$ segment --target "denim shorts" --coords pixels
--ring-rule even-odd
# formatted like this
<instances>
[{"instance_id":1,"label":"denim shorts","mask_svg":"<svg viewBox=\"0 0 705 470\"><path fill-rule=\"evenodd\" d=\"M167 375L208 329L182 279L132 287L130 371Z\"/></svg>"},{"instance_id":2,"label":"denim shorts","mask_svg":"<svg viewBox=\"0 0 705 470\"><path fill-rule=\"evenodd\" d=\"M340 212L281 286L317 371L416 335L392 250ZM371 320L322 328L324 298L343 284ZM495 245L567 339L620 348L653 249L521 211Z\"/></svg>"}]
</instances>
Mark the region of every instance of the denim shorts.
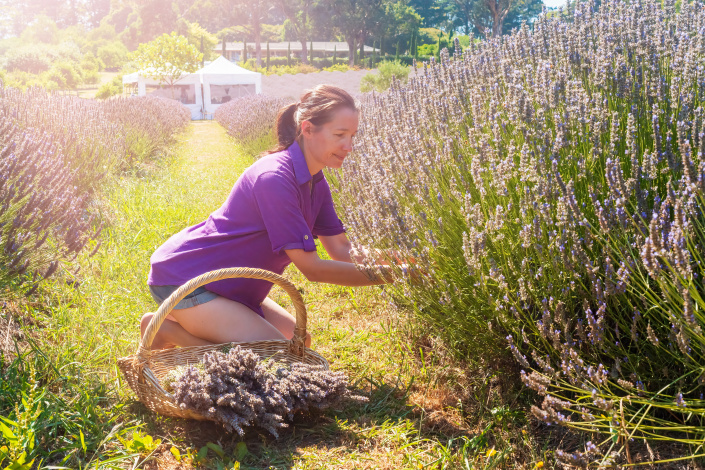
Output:
<instances>
[{"instance_id":1,"label":"denim shorts","mask_svg":"<svg viewBox=\"0 0 705 470\"><path fill-rule=\"evenodd\" d=\"M173 307L173 309L181 309L193 307L211 301L218 297L218 295L208 290L204 287L200 287L189 294ZM160 305L175 291L181 286L173 285L165 285L159 286L149 285L150 292L154 300Z\"/></svg>"}]
</instances>

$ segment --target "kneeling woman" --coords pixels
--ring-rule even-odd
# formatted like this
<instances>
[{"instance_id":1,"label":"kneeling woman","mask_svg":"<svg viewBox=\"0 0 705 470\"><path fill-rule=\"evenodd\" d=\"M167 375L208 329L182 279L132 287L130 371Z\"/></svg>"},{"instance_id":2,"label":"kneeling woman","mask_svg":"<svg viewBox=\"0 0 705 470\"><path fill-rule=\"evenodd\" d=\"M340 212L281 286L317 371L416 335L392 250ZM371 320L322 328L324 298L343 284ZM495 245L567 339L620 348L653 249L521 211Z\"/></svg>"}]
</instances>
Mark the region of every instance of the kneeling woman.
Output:
<instances>
[{"instance_id":1,"label":"kneeling woman","mask_svg":"<svg viewBox=\"0 0 705 470\"><path fill-rule=\"evenodd\" d=\"M206 272L222 268L243 267L260 268L281 274L291 262L311 281L353 286L381 284L391 280L391 272L384 267L382 278L357 270L351 256L351 245L336 214L328 184L322 172L324 168L340 168L352 148L352 142L358 128L359 111L355 100L345 91L336 87L321 85L305 93L299 102L280 109L276 124L278 146L243 172L223 205L200 224L187 228L173 236L152 255L148 284L155 300L160 304L180 285ZM218 281L199 288L177 304L160 328L153 342L154 349L182 346L194 346L218 343L293 338L295 318L267 296L272 286L268 281L236 278ZM314 237L318 237L331 260L322 260L317 255ZM147 313L142 317L141 326L143 334L154 313Z\"/></svg>"}]
</instances>

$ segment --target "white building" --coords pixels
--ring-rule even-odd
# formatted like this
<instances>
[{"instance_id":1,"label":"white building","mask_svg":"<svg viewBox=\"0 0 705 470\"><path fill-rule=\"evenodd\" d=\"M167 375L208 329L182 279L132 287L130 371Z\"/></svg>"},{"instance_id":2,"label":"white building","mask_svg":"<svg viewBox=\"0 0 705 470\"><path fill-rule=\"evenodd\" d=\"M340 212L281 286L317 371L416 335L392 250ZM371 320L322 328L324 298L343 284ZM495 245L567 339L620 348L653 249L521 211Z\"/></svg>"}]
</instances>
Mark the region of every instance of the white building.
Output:
<instances>
[{"instance_id":1,"label":"white building","mask_svg":"<svg viewBox=\"0 0 705 470\"><path fill-rule=\"evenodd\" d=\"M349 47L347 42L325 42L315 41L307 43L307 54L311 54L310 49L312 48L314 57L332 57L335 53L340 60L340 58L349 56ZM247 59L255 57L255 50L256 46L254 42L226 42L224 56L231 61L241 61L243 51L243 47L247 47ZM292 58L300 57L302 47L300 41L293 41L289 42L269 42L270 57L287 57L290 48ZM380 53L378 49L368 46L364 46L364 50L365 56L374 52ZM267 42L260 42L263 61L266 56ZM213 51L222 52L222 43L213 47Z\"/></svg>"}]
</instances>

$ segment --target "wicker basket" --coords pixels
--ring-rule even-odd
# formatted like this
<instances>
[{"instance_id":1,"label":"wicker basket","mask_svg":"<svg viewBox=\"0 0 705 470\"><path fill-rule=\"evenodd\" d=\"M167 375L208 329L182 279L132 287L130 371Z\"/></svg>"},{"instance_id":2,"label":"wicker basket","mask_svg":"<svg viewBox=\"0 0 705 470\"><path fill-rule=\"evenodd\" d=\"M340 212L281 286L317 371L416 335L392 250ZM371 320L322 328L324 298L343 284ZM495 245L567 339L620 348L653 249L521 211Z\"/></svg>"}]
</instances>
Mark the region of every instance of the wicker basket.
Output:
<instances>
[{"instance_id":1,"label":"wicker basket","mask_svg":"<svg viewBox=\"0 0 705 470\"><path fill-rule=\"evenodd\" d=\"M328 362L314 351L304 346L306 331L307 314L301 295L292 283L281 276L265 270L249 268L229 268L209 272L191 280L176 290L161 305L151 320L135 354L118 360L118 365L140 401L153 411L168 416L206 420L210 419L192 410L180 408L173 398L161 385L161 380L175 367L198 363L206 353L237 345L252 350L261 357L266 358L274 356L277 361L287 363L300 362L329 368ZM238 277L267 280L283 288L293 301L296 315L296 324L293 338L289 340L270 340L230 343L193 347L176 348L152 351L150 347L155 336L163 321L177 303L200 286L219 280Z\"/></svg>"}]
</instances>

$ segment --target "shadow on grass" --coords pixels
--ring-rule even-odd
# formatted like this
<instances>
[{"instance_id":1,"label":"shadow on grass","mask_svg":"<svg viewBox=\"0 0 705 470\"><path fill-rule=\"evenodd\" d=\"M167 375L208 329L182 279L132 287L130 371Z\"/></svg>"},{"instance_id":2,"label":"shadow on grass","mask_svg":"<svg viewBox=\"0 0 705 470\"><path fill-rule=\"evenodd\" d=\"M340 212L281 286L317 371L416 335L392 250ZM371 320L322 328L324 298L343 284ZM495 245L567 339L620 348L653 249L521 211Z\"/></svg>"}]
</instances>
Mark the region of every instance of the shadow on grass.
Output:
<instances>
[{"instance_id":1,"label":"shadow on grass","mask_svg":"<svg viewBox=\"0 0 705 470\"><path fill-rule=\"evenodd\" d=\"M248 452L240 459L241 468L267 468L288 469L294 467L297 461L313 453L323 455L335 454L339 457L353 462L382 443L387 447L398 446L401 453L402 447L414 443L433 441L446 442L450 439L467 434L465 430L450 422L444 423L442 434L426 429L422 425L422 410L408 403L410 389L367 379L369 385L366 390L357 389L353 392L368 397L370 401L361 403L349 402L336 409L297 414L287 428L281 430L278 439L261 428L248 427L244 436L224 430L222 425L214 422L171 418L157 415L136 400L128 404L128 412L142 419L148 425L144 431L163 442L147 468L231 468L222 465L229 460L234 461L244 442ZM207 458L178 464L170 452L171 445L176 446L183 456L189 448L192 455L209 444L216 444L222 448L226 457L222 458L206 450Z\"/></svg>"}]
</instances>

